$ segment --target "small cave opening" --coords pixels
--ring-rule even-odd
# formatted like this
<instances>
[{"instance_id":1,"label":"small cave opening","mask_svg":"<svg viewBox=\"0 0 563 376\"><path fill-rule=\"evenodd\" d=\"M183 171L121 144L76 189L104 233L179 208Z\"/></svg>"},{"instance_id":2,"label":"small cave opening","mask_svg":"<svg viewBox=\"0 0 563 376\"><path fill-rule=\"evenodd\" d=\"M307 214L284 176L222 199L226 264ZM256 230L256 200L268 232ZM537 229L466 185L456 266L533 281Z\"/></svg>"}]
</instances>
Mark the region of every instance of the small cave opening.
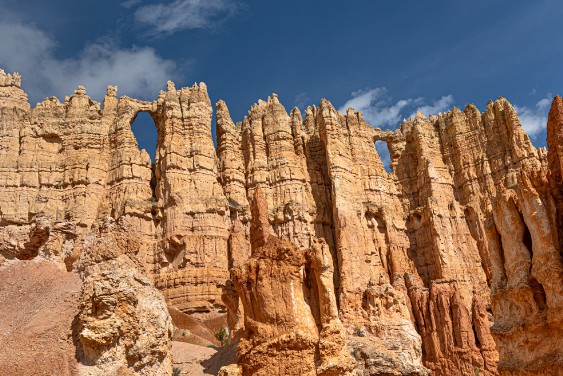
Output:
<instances>
[{"instance_id":1,"label":"small cave opening","mask_svg":"<svg viewBox=\"0 0 563 376\"><path fill-rule=\"evenodd\" d=\"M157 200L156 196L157 178L155 173L156 167L156 155L158 136L157 128L154 120L150 113L141 111L135 117L131 125L131 130L138 144L139 150L144 150L149 154L151 161L151 178L149 183L151 188L152 196L151 200L155 201Z\"/></svg>"},{"instance_id":2,"label":"small cave opening","mask_svg":"<svg viewBox=\"0 0 563 376\"><path fill-rule=\"evenodd\" d=\"M374 145L375 145L376 150L382 162L384 168L388 173L392 173L393 172L391 164L391 158L390 153L387 142L386 142L382 140L377 140Z\"/></svg>"}]
</instances>

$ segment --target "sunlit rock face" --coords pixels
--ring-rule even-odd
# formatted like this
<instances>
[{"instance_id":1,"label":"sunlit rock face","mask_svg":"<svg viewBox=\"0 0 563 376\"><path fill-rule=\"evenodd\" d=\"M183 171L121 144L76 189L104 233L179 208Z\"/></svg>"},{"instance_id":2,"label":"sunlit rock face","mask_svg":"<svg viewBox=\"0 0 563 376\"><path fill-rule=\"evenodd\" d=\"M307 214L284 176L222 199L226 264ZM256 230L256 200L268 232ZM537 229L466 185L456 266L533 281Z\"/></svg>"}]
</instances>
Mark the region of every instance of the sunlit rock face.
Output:
<instances>
[{"instance_id":1,"label":"sunlit rock face","mask_svg":"<svg viewBox=\"0 0 563 376\"><path fill-rule=\"evenodd\" d=\"M62 102L53 96L31 108L18 75L0 72L0 256L5 260L44 257L64 264L68 271L79 269L83 260L89 260L101 270L123 255L164 295L167 304L192 315L228 313L232 339L239 341L239 365L223 369L223 374L345 374L352 371L364 375L517 375L556 374L563 364L563 178L563 100L556 96L548 120L548 150L536 150L523 130L513 106L503 98L489 103L483 113L472 105L428 118L419 113L394 131L383 131L350 108L343 115L327 99L301 113L297 108L288 112L275 94L253 106L240 123L232 122L226 102L219 101L213 109L205 84L177 89L171 81L152 103L118 96L116 87L109 86L102 104L91 100L82 86ZM152 116L158 133L156 160L139 148L130 126L141 111ZM109 222L126 232L99 254L92 245ZM163 367L152 361L151 368L169 370L166 334L155 331ZM386 172L374 144L377 140L388 143L392 172ZM101 277L90 277L90 286L106 283ZM212 135L212 126L216 127L216 148Z\"/></svg>"}]
</instances>

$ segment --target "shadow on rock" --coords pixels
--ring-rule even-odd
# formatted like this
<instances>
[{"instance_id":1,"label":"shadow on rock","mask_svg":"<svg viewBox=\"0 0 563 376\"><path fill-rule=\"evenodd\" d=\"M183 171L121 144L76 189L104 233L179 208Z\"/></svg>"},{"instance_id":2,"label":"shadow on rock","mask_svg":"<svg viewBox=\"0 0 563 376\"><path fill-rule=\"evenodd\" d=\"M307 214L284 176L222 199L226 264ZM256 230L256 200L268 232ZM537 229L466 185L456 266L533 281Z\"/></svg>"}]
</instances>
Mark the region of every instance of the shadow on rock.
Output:
<instances>
[{"instance_id":1,"label":"shadow on rock","mask_svg":"<svg viewBox=\"0 0 563 376\"><path fill-rule=\"evenodd\" d=\"M205 367L204 372L205 374L214 375L218 375L219 371L222 367L227 365L236 363L237 359L237 343L232 343L230 345L218 348L216 353L210 358L200 363Z\"/></svg>"}]
</instances>

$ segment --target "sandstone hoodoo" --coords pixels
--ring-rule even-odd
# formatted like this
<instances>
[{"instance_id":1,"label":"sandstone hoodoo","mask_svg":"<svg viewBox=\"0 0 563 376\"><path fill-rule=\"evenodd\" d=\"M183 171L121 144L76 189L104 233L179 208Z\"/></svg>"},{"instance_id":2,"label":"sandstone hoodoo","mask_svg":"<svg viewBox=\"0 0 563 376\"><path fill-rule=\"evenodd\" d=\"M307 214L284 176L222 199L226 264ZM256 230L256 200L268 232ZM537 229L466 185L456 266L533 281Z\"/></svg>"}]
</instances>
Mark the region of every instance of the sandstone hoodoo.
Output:
<instances>
[{"instance_id":1,"label":"sandstone hoodoo","mask_svg":"<svg viewBox=\"0 0 563 376\"><path fill-rule=\"evenodd\" d=\"M62 349L75 348L64 360L65 374L171 375L174 364L173 350L230 341L229 349L237 348L236 360L208 348L197 356L214 358L197 362L211 375L559 375L563 364L563 99L554 98L547 125L547 149L533 147L512 105L504 98L488 103L483 113L473 105L428 117L419 113L394 131L379 129L350 108L343 115L327 100L305 110L286 111L276 94L253 105L241 123L232 122L226 102L218 101L214 111L205 84L177 89L171 81L153 102L117 96L117 87L109 86L102 104L91 99L83 86L62 102L51 96L32 108L21 86L21 76L0 71L0 269L17 276L17 266L32 263L47 262L74 276L65 304L75 317L57 324L57 328L69 325ZM140 112L149 113L159 133L155 161L139 148L130 126ZM20 347L10 335L11 346L0 354L0 369L6 369ZM373 143L387 142L393 172L387 172ZM228 329L215 340L209 328L220 322ZM175 327L168 310L184 320L184 328ZM184 364L191 364L186 353L175 356ZM50 289L64 295L59 284ZM0 289L0 300L11 298ZM216 149L211 127L216 126Z\"/></svg>"},{"instance_id":2,"label":"sandstone hoodoo","mask_svg":"<svg viewBox=\"0 0 563 376\"><path fill-rule=\"evenodd\" d=\"M264 194L258 187L254 194L252 208L251 240L252 254L248 260L231 270L231 277L240 296L244 310L244 322L245 332L238 347L240 369L238 373L245 375L351 375L353 363L346 345L344 327L339 319L333 281L333 259L329 248L324 240L314 240L311 248L303 249L286 240L279 239L269 230L268 210Z\"/></svg>"}]
</instances>

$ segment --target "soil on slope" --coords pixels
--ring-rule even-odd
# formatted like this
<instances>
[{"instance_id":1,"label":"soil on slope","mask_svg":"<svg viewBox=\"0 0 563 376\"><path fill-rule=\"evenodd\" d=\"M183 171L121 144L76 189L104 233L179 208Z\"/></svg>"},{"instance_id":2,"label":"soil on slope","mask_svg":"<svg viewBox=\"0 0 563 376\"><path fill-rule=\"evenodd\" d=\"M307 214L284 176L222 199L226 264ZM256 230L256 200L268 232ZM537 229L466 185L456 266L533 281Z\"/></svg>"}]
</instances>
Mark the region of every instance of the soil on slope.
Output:
<instances>
[{"instance_id":1,"label":"soil on slope","mask_svg":"<svg viewBox=\"0 0 563 376\"><path fill-rule=\"evenodd\" d=\"M0 266L0 375L21 376L38 375L48 375L73 376L77 375L77 364L73 342L72 323L78 311L78 301L81 284L80 278L74 273L65 271L55 263L42 260L7 262Z\"/></svg>"},{"instance_id":2,"label":"soil on slope","mask_svg":"<svg viewBox=\"0 0 563 376\"><path fill-rule=\"evenodd\" d=\"M219 371L222 367L236 362L236 344L232 344L224 347L215 348L200 346L189 343L173 341L172 348L174 363L174 367L181 369L181 375L198 376L218 375Z\"/></svg>"}]
</instances>

